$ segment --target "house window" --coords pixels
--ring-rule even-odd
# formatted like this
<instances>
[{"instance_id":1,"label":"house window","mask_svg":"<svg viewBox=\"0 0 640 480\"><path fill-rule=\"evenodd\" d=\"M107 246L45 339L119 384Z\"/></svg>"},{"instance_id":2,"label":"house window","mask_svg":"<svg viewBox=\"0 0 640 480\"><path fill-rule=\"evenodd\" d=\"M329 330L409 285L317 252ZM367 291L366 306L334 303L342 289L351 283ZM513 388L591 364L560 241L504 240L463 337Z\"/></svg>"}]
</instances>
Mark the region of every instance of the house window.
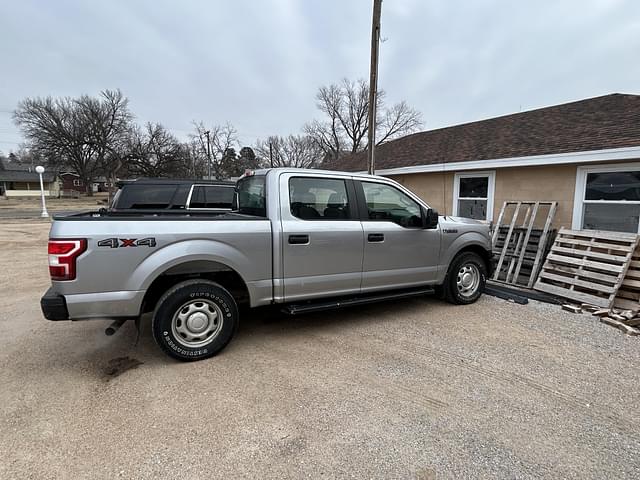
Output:
<instances>
[{"instance_id":1,"label":"house window","mask_svg":"<svg viewBox=\"0 0 640 480\"><path fill-rule=\"evenodd\" d=\"M626 164L608 167L584 167L578 168L574 211L573 228L595 230L602 230L633 233L638 233L640 225L640 164Z\"/></svg>"},{"instance_id":2,"label":"house window","mask_svg":"<svg viewBox=\"0 0 640 480\"><path fill-rule=\"evenodd\" d=\"M82 186L82 180L78 179L74 179L73 182L73 186L79 187Z\"/></svg>"},{"instance_id":3,"label":"house window","mask_svg":"<svg viewBox=\"0 0 640 480\"><path fill-rule=\"evenodd\" d=\"M453 215L487 221L491 221L493 217L493 201L495 185L495 172L478 172L465 174L459 173L455 175L454 182L454 192Z\"/></svg>"}]
</instances>

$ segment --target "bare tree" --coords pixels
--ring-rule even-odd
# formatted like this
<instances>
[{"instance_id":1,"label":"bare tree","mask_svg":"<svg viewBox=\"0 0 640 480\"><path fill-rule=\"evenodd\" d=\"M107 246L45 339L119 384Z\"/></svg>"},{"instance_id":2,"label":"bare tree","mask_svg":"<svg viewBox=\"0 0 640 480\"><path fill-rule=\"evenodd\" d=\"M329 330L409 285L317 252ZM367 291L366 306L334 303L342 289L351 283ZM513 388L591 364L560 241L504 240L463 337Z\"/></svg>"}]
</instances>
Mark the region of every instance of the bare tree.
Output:
<instances>
[{"instance_id":1,"label":"bare tree","mask_svg":"<svg viewBox=\"0 0 640 480\"><path fill-rule=\"evenodd\" d=\"M238 144L237 130L231 124L217 125L207 128L203 122L194 122L195 133L191 135L191 139L198 147L199 153L206 158L208 157L207 132L209 132L211 170L214 177L220 179L226 178L231 175L225 170L225 155L230 149L234 149Z\"/></svg>"},{"instance_id":2,"label":"bare tree","mask_svg":"<svg viewBox=\"0 0 640 480\"><path fill-rule=\"evenodd\" d=\"M319 165L323 157L323 151L315 141L309 135L290 135L286 137L276 136L270 136L265 141L257 140L255 150L263 165L267 166L270 165L269 156L272 155L274 167L314 168Z\"/></svg>"},{"instance_id":3,"label":"bare tree","mask_svg":"<svg viewBox=\"0 0 640 480\"><path fill-rule=\"evenodd\" d=\"M132 129L128 138L127 155L127 167L130 173L137 176L156 177L171 176L180 177L189 175L189 164L185 148L163 125L155 123L147 123L143 130L136 126Z\"/></svg>"},{"instance_id":4,"label":"bare tree","mask_svg":"<svg viewBox=\"0 0 640 480\"><path fill-rule=\"evenodd\" d=\"M324 120L314 120L304 125L304 132L311 137L328 158L337 159L343 151L354 153L366 149L367 137L369 126L368 118L369 90L368 84L364 80L352 81L344 79L338 84L320 87L316 96L317 108L323 114ZM389 107L385 107L385 92L379 89L377 97L377 106L376 133L378 145L389 140L414 132L422 126L421 114L403 101Z\"/></svg>"},{"instance_id":5,"label":"bare tree","mask_svg":"<svg viewBox=\"0 0 640 480\"><path fill-rule=\"evenodd\" d=\"M105 90L97 97L83 95L77 98L28 98L20 102L14 113L14 120L21 129L31 150L47 159L50 164L57 168L69 168L79 175L87 187L87 194L92 195L91 186L97 175L104 171L105 162L112 158L117 143L128 129L132 116L128 108L128 101L119 90Z\"/></svg>"}]
</instances>

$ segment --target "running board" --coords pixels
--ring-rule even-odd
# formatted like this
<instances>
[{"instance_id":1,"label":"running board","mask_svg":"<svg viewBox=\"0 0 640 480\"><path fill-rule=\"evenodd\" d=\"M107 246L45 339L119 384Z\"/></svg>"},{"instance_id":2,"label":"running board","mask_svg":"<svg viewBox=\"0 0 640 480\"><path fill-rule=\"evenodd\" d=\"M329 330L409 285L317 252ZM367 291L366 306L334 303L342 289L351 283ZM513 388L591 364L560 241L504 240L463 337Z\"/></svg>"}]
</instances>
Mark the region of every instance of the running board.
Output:
<instances>
[{"instance_id":1,"label":"running board","mask_svg":"<svg viewBox=\"0 0 640 480\"><path fill-rule=\"evenodd\" d=\"M418 290L388 292L381 294L358 297L344 298L329 301L325 300L320 300L302 304L292 304L285 306L280 310L287 315L296 315L361 305L386 301L416 297L434 293L433 288L422 288Z\"/></svg>"}]
</instances>

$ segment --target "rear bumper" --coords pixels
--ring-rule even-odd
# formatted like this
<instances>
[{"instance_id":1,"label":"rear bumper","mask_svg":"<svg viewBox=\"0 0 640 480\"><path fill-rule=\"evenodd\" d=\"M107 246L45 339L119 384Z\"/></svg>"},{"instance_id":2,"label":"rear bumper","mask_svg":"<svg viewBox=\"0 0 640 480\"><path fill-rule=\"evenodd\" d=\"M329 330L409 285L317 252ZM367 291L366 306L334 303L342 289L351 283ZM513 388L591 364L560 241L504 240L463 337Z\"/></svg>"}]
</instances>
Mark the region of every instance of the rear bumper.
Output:
<instances>
[{"instance_id":1,"label":"rear bumper","mask_svg":"<svg viewBox=\"0 0 640 480\"><path fill-rule=\"evenodd\" d=\"M64 296L54 293L50 287L40 301L42 311L45 318L52 321L65 320L69 320L69 314Z\"/></svg>"},{"instance_id":2,"label":"rear bumper","mask_svg":"<svg viewBox=\"0 0 640 480\"><path fill-rule=\"evenodd\" d=\"M50 320L74 320L89 319L134 318L140 315L140 310L145 291L122 291L80 294L73 294L61 295L50 288L41 299L41 305L44 316Z\"/></svg>"}]
</instances>

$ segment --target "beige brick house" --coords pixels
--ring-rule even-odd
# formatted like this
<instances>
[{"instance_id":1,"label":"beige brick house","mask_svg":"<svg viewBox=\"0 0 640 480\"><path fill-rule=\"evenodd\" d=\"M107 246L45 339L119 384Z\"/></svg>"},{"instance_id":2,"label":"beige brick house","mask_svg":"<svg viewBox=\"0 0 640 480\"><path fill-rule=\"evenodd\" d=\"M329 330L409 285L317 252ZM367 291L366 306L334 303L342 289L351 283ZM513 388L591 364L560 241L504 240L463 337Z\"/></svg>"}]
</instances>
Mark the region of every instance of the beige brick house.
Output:
<instances>
[{"instance_id":1,"label":"beige brick house","mask_svg":"<svg viewBox=\"0 0 640 480\"><path fill-rule=\"evenodd\" d=\"M390 177L410 188L442 214L465 216L490 221L497 219L503 200L554 200L559 202L554 227L640 232L640 95L611 94L605 96L414 134L384 144L376 148L376 174ZM366 154L363 152L340 159L332 168L350 171L366 171Z\"/></svg>"}]
</instances>

